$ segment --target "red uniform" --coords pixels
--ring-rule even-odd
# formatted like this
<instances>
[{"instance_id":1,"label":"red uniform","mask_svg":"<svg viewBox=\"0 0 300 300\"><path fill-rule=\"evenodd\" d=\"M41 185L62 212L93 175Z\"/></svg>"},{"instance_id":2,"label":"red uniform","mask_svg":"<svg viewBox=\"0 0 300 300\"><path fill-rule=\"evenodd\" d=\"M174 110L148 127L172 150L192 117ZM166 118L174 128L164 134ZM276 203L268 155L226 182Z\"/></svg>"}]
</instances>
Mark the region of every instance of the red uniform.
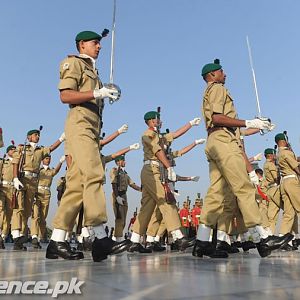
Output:
<instances>
[{"instance_id":1,"label":"red uniform","mask_svg":"<svg viewBox=\"0 0 300 300\"><path fill-rule=\"evenodd\" d=\"M181 221L182 227L190 227L190 221L189 210L185 208L182 208L179 213Z\"/></svg>"},{"instance_id":2,"label":"red uniform","mask_svg":"<svg viewBox=\"0 0 300 300\"><path fill-rule=\"evenodd\" d=\"M192 219L192 223L193 221L194 226L199 226L200 215L201 213L201 208L196 206L197 207L193 208L191 213Z\"/></svg>"}]
</instances>

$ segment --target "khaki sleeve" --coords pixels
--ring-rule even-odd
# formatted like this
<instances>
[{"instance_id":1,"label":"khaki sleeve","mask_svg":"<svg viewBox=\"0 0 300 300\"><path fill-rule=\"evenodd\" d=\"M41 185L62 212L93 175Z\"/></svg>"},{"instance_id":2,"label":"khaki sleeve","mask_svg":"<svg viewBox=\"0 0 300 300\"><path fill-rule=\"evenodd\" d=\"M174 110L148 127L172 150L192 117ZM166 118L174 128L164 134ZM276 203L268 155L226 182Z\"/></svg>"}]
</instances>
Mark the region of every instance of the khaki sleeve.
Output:
<instances>
[{"instance_id":1,"label":"khaki sleeve","mask_svg":"<svg viewBox=\"0 0 300 300\"><path fill-rule=\"evenodd\" d=\"M43 147L42 149L42 153L43 157L46 155L50 154L51 152L50 147Z\"/></svg>"},{"instance_id":2,"label":"khaki sleeve","mask_svg":"<svg viewBox=\"0 0 300 300\"><path fill-rule=\"evenodd\" d=\"M14 164L18 164L20 160L21 155L21 151L22 151L21 147L17 147L17 148L13 153L12 157L13 157L12 163Z\"/></svg>"},{"instance_id":3,"label":"khaki sleeve","mask_svg":"<svg viewBox=\"0 0 300 300\"><path fill-rule=\"evenodd\" d=\"M173 151L172 154L173 158L181 157L183 155L179 152L181 151Z\"/></svg>"},{"instance_id":4,"label":"khaki sleeve","mask_svg":"<svg viewBox=\"0 0 300 300\"><path fill-rule=\"evenodd\" d=\"M224 105L227 93L225 88L221 84L217 84L213 86L210 91L210 96L209 98L211 113L218 113L223 114L224 112Z\"/></svg>"},{"instance_id":5,"label":"khaki sleeve","mask_svg":"<svg viewBox=\"0 0 300 300\"><path fill-rule=\"evenodd\" d=\"M51 176L53 177L57 174L55 169L51 169Z\"/></svg>"},{"instance_id":6,"label":"khaki sleeve","mask_svg":"<svg viewBox=\"0 0 300 300\"><path fill-rule=\"evenodd\" d=\"M159 145L159 141L158 137L151 137L147 135L144 135L142 138L143 144L149 148L154 154L155 155L158 151L162 150L161 146Z\"/></svg>"},{"instance_id":7,"label":"khaki sleeve","mask_svg":"<svg viewBox=\"0 0 300 300\"><path fill-rule=\"evenodd\" d=\"M127 174L128 179L127 177L128 183L129 186L135 185L135 183Z\"/></svg>"},{"instance_id":8,"label":"khaki sleeve","mask_svg":"<svg viewBox=\"0 0 300 300\"><path fill-rule=\"evenodd\" d=\"M112 183L117 183L117 170L118 169L114 168L110 171L110 175L111 183L114 184Z\"/></svg>"},{"instance_id":9,"label":"khaki sleeve","mask_svg":"<svg viewBox=\"0 0 300 300\"><path fill-rule=\"evenodd\" d=\"M164 136L166 140L168 143L172 143L174 139L172 133L166 133L168 134L164 134L166 135Z\"/></svg>"},{"instance_id":10,"label":"khaki sleeve","mask_svg":"<svg viewBox=\"0 0 300 300\"><path fill-rule=\"evenodd\" d=\"M112 157L112 155L109 155L104 157L105 164L106 164L114 160Z\"/></svg>"},{"instance_id":11,"label":"khaki sleeve","mask_svg":"<svg viewBox=\"0 0 300 300\"><path fill-rule=\"evenodd\" d=\"M81 69L79 61L75 58L71 59L67 58L61 63L60 68L60 81L58 87L59 90L69 89L73 90L78 91L78 87L80 83L81 77Z\"/></svg>"},{"instance_id":12,"label":"khaki sleeve","mask_svg":"<svg viewBox=\"0 0 300 300\"><path fill-rule=\"evenodd\" d=\"M293 170L297 168L299 166L300 162L299 162L295 159L294 155L291 151L287 151L284 156L285 159L288 164Z\"/></svg>"}]
</instances>

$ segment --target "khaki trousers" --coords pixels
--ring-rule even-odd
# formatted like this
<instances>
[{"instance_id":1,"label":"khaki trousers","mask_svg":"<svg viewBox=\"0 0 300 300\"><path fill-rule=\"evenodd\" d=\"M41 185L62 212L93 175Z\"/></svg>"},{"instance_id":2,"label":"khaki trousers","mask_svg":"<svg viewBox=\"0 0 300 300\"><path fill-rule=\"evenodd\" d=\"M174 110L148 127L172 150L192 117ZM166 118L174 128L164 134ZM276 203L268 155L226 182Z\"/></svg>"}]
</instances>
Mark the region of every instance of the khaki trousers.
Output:
<instances>
[{"instance_id":1,"label":"khaki trousers","mask_svg":"<svg viewBox=\"0 0 300 300\"><path fill-rule=\"evenodd\" d=\"M141 207L139 213L133 226L133 232L134 232L140 235L144 235L156 205L157 205L165 221L166 226L168 231L170 232L180 228L181 224L177 210L177 206L174 204L171 205L166 202L165 197L165 192L161 183L160 178L159 166L149 165L144 165L141 174L142 192Z\"/></svg>"},{"instance_id":2,"label":"khaki trousers","mask_svg":"<svg viewBox=\"0 0 300 300\"><path fill-rule=\"evenodd\" d=\"M113 210L115 215L115 219L114 236L117 237L123 237L123 232L126 225L126 220L128 209L127 195L122 196L124 199L123 205L117 204L116 198L113 193L112 196L112 200Z\"/></svg>"},{"instance_id":3,"label":"khaki trousers","mask_svg":"<svg viewBox=\"0 0 300 300\"><path fill-rule=\"evenodd\" d=\"M84 213L85 226L96 226L104 223L107 221L105 196L102 184L104 177L104 171L99 152L99 131L100 119L96 114L92 113L87 114L85 108L76 108L70 110L66 121L65 128L66 139L68 151L72 158L72 162L66 174L66 188L55 216L53 220L53 228L60 229L67 231L71 231L81 207L83 203Z\"/></svg>"},{"instance_id":4,"label":"khaki trousers","mask_svg":"<svg viewBox=\"0 0 300 300\"><path fill-rule=\"evenodd\" d=\"M276 226L278 219L280 209L283 209L283 203L281 195L279 186L273 186L275 187L270 187L266 192L267 195L269 200L268 214L267 214L269 222L269 226L272 231L273 235L275 232ZM283 217L281 224L281 228L280 233L281 231L285 231L287 230L283 227L285 226L287 220Z\"/></svg>"},{"instance_id":5,"label":"khaki trousers","mask_svg":"<svg viewBox=\"0 0 300 300\"><path fill-rule=\"evenodd\" d=\"M259 205L259 210L261 214L262 218L262 226L265 228L269 227L268 212L268 201L266 200L259 200L258 207Z\"/></svg>"},{"instance_id":6,"label":"khaki trousers","mask_svg":"<svg viewBox=\"0 0 300 300\"><path fill-rule=\"evenodd\" d=\"M227 190L230 189L237 199L238 206L242 214L245 224L247 228L262 224L262 220L255 198L255 189L249 179L246 169L245 161L242 151L239 147L235 139L233 139L232 135L224 131L221 130L213 132L209 137L206 147L206 153L209 163L210 185L204 201L203 209L200 218L200 222L211 227L215 227L221 214L222 214Z\"/></svg>"},{"instance_id":7,"label":"khaki trousers","mask_svg":"<svg viewBox=\"0 0 300 300\"><path fill-rule=\"evenodd\" d=\"M35 226L39 228L39 234L38 234L41 239L44 239L46 236L46 220L48 213L51 195L50 191L46 190L38 189L38 194L37 192L36 200L33 206L32 219L32 224L35 223L34 227Z\"/></svg>"},{"instance_id":8,"label":"khaki trousers","mask_svg":"<svg viewBox=\"0 0 300 300\"><path fill-rule=\"evenodd\" d=\"M24 192L24 203L23 201L24 208L22 218L22 225L21 234L26 235L27 235L28 225L28 220L30 217L32 213L34 200L37 192L38 181L38 177L24 177L20 179L24 186L23 190ZM38 235L39 231L39 227L35 225L37 224L32 223L31 226L30 231L31 235Z\"/></svg>"},{"instance_id":9,"label":"khaki trousers","mask_svg":"<svg viewBox=\"0 0 300 300\"><path fill-rule=\"evenodd\" d=\"M156 234L157 235L160 237L163 237L166 231L167 231L165 223L163 219L162 220L160 224L159 228Z\"/></svg>"},{"instance_id":10,"label":"khaki trousers","mask_svg":"<svg viewBox=\"0 0 300 300\"><path fill-rule=\"evenodd\" d=\"M159 209L157 205L154 210L149 223L148 226L146 234L148 236L152 236L152 237L156 236L159 229L161 223L163 219L160 209Z\"/></svg>"},{"instance_id":11,"label":"khaki trousers","mask_svg":"<svg viewBox=\"0 0 300 300\"><path fill-rule=\"evenodd\" d=\"M3 235L7 236L10 229L10 224L12 230L20 230L22 227L23 201L23 193L17 193L16 207L14 210L12 207L12 201L15 189L11 186L1 186L0 191L0 228Z\"/></svg>"}]
</instances>

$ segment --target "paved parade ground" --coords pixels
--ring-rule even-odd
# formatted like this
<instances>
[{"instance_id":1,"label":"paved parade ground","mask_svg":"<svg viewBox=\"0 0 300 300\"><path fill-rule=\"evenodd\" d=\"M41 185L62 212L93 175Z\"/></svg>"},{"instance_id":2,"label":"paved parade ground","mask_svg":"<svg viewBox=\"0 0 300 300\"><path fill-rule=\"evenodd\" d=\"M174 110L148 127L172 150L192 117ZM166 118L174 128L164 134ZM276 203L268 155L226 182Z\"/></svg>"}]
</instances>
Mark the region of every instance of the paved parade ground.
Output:
<instances>
[{"instance_id":1,"label":"paved parade ground","mask_svg":"<svg viewBox=\"0 0 300 300\"><path fill-rule=\"evenodd\" d=\"M21 252L0 250L0 278L9 282L21 280L22 284L28 281L49 281L49 295L1 295L1 299L30 299L34 298L53 299L56 293L58 299L120 299L124 300L151 299L207 299L211 300L220 299L226 300L247 299L281 300L286 299L299 299L300 287L300 255L299 251L289 252L276 252L267 258L260 258L254 249L249 252L230 255L229 259L197 259L192 256L190 250L184 253L172 252L149 254L129 254L125 253L111 257L100 263L92 263L90 252L85 254L85 259L81 261L51 260L45 260L45 244L43 244L44 250ZM61 281L76 284L82 295L66 295L68 288ZM3 290L3 286L0 281L0 294ZM32 291L32 286L26 289ZM85 281L81 285L80 281Z\"/></svg>"}]
</instances>

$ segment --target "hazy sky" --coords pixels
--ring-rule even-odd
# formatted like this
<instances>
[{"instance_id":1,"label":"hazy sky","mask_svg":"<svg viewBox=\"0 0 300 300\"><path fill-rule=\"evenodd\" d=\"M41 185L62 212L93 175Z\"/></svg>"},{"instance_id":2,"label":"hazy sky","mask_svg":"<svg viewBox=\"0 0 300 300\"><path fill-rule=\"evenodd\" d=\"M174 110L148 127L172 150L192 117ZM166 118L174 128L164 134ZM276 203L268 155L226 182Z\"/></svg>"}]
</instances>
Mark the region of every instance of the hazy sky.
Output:
<instances>
[{"instance_id":1,"label":"hazy sky","mask_svg":"<svg viewBox=\"0 0 300 300\"><path fill-rule=\"evenodd\" d=\"M104 130L107 135L125 123L129 124L129 131L103 149L103 154L109 154L140 140L145 127L143 113L161 106L164 128L175 130L201 113L202 94L205 86L201 76L201 66L219 57L227 76L226 86L231 90L240 119L250 119L256 116L256 103L246 41L248 34L251 45L263 115L271 118L277 125L275 132L264 136L248 137L246 141L247 152L250 156L274 146L274 136L278 131L287 130L294 149L298 153L300 135L296 124L299 117L299 103L296 80L300 49L299 36L299 22L300 2L295 0L248 0L207 1L197 0L117 0L115 81L122 89L122 98L117 104L104 106ZM37 0L11 0L1 3L0 10L1 62L1 120L0 125L3 129L6 147L12 138L18 143L23 143L28 130L44 125L40 145L50 145L59 137L64 127L64 122L68 107L60 102L57 86L59 81L59 63L66 55L76 53L74 40L77 33L84 30L101 31L105 28L111 29L113 0L92 1L60 0L43 1ZM200 145L184 157L177 159L176 172L181 175L200 175L199 183L177 183L180 194L178 200L182 203L188 194L193 200L197 192L205 195L208 185L208 166L204 151L204 145ZM111 43L110 37L102 40L102 48L97 64L102 82L108 82ZM142 165L142 149L127 154L127 172L140 185L140 172ZM187 134L174 142L173 149L179 149L199 138L206 138L203 121L200 126L192 128ZM129 218L135 208L139 205L140 195L137 191L129 190ZM111 204L111 187L109 181L105 186L110 227L113 223ZM54 181L51 207L48 219L49 225L56 208L56 186L57 176ZM55 166L63 151L63 146L53 153L52 165ZM111 163L107 166L109 171L115 164Z\"/></svg>"}]
</instances>

